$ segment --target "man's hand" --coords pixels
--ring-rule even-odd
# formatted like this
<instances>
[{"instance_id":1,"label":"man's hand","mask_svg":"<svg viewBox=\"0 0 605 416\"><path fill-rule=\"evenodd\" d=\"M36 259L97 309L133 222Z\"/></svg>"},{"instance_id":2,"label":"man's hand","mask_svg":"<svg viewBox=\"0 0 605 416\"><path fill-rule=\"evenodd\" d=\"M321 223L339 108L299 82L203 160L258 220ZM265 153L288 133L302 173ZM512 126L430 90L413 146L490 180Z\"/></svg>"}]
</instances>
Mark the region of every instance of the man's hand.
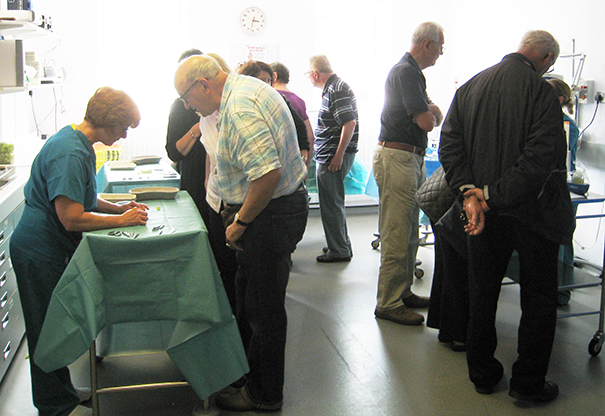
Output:
<instances>
[{"instance_id":1,"label":"man's hand","mask_svg":"<svg viewBox=\"0 0 605 416\"><path fill-rule=\"evenodd\" d=\"M240 251L243 251L243 248L237 243L243 234L246 228L234 221L226 230L226 243L229 248Z\"/></svg>"},{"instance_id":2,"label":"man's hand","mask_svg":"<svg viewBox=\"0 0 605 416\"><path fill-rule=\"evenodd\" d=\"M483 191L479 188L475 188L469 190L464 193L464 205L463 205L468 221L467 225L465 226L465 230L469 235L473 236L481 234L483 232L485 225L485 214L489 209L483 195Z\"/></svg>"},{"instance_id":3,"label":"man's hand","mask_svg":"<svg viewBox=\"0 0 605 416\"><path fill-rule=\"evenodd\" d=\"M327 169L331 172L335 172L341 170L343 159L343 155L341 154L336 153L332 159Z\"/></svg>"}]
</instances>

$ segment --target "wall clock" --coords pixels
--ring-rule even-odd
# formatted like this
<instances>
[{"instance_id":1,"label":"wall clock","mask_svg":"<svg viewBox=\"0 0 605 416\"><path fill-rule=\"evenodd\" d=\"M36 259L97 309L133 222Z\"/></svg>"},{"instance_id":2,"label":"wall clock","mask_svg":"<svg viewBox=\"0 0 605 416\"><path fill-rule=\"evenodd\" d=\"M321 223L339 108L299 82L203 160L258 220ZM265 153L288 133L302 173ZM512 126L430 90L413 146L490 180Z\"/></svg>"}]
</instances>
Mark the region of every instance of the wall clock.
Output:
<instances>
[{"instance_id":1,"label":"wall clock","mask_svg":"<svg viewBox=\"0 0 605 416\"><path fill-rule=\"evenodd\" d=\"M266 24L266 15L260 8L256 7L248 7L241 13L240 20L240 24L242 29L245 33L254 35L260 33L264 28Z\"/></svg>"}]
</instances>

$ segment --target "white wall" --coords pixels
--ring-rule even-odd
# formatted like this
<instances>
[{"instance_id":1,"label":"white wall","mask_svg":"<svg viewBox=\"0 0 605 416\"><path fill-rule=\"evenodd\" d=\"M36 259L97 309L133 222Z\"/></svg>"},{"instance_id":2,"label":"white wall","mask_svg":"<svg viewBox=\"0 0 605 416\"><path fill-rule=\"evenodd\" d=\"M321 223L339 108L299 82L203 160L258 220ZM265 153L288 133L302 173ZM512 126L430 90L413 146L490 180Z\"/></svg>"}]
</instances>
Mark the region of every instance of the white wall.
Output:
<instances>
[{"instance_id":1,"label":"white wall","mask_svg":"<svg viewBox=\"0 0 605 416\"><path fill-rule=\"evenodd\" d=\"M222 55L233 66L246 59L245 46L250 44L267 46L267 61L281 60L291 69L291 88L306 100L313 121L319 102L319 90L312 88L303 74L307 69L308 56L323 52L331 59L334 70L351 85L358 98L360 111L360 156L368 168L379 129L379 116L382 105L384 80L389 69L408 50L413 29L422 21L435 20L446 28L445 52L434 67L425 70L430 98L446 112L457 87L481 70L496 63L506 54L515 50L523 33L530 29L547 29L559 40L563 53L571 53L574 39L576 51L587 54L582 78L594 80L597 91L605 91L605 50L602 46L600 26L605 15L605 4L602 0L552 1L520 0L487 3L477 0L414 2L391 0L310 0L306 1L248 0L213 1L189 0L94 0L75 2L60 0L37 0L34 4L36 12L52 16L54 29L63 36L60 45L45 57L68 69L68 78L62 88L63 100L58 126L81 121L87 100L98 86L109 85L123 89L130 93L141 108L143 119L139 128L132 130L124 144L125 156L163 152L168 109L176 96L173 86L173 74L178 57L183 50L192 47ZM601 108L587 132L578 157L588 165L593 190L605 194L605 157L605 108ZM262 8L268 16L267 28L258 36L245 35L238 25L240 12L250 4ZM598 225L596 221L575 234L580 246L594 247L589 250L595 260L601 257L602 241L594 245ZM596 105L581 106L579 117L581 130L590 122ZM571 83L570 60L560 59L554 70ZM439 128L429 135L434 142L439 139ZM52 134L53 122L43 133Z\"/></svg>"}]
</instances>

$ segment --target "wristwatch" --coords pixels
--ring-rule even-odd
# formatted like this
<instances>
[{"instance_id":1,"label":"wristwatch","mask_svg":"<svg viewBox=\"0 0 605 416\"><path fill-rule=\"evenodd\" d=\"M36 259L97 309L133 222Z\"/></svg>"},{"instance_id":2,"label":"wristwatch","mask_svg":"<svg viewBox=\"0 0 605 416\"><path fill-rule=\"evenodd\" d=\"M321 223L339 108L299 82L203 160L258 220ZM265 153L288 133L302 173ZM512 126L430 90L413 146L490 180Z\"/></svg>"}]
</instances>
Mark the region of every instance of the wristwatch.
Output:
<instances>
[{"instance_id":1,"label":"wristwatch","mask_svg":"<svg viewBox=\"0 0 605 416\"><path fill-rule=\"evenodd\" d=\"M236 223L242 226L247 227L252 223L250 222L246 222L242 221L239 217L239 213L240 212L236 213L234 218Z\"/></svg>"}]
</instances>

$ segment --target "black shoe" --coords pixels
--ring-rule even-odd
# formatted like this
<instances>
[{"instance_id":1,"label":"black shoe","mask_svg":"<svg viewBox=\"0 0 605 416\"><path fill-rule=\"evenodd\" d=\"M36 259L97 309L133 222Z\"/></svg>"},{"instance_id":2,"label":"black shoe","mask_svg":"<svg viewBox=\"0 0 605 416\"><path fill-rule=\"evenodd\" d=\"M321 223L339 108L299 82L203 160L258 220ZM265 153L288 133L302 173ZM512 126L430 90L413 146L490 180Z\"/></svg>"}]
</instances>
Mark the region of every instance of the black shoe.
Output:
<instances>
[{"instance_id":1,"label":"black shoe","mask_svg":"<svg viewBox=\"0 0 605 416\"><path fill-rule=\"evenodd\" d=\"M495 389L495 385L485 386L481 386L475 385L475 389L477 393L481 394L488 395L493 393Z\"/></svg>"},{"instance_id":2,"label":"black shoe","mask_svg":"<svg viewBox=\"0 0 605 416\"><path fill-rule=\"evenodd\" d=\"M554 400L558 396L559 392L558 386L555 382L551 381L546 381L543 388L541 392L534 394L525 394L515 391L512 389L509 390L509 395L514 398L518 400L532 402L548 402Z\"/></svg>"},{"instance_id":3,"label":"black shoe","mask_svg":"<svg viewBox=\"0 0 605 416\"><path fill-rule=\"evenodd\" d=\"M491 394L495 391L496 387L501 381L503 377L503 371L502 369L502 373L495 383L489 384L475 384L475 389L477 393L487 395Z\"/></svg>"},{"instance_id":4,"label":"black shoe","mask_svg":"<svg viewBox=\"0 0 605 416\"><path fill-rule=\"evenodd\" d=\"M462 352L466 351L466 345L464 342L456 341L451 341L448 345L448 346L452 351L457 352Z\"/></svg>"},{"instance_id":5,"label":"black shoe","mask_svg":"<svg viewBox=\"0 0 605 416\"><path fill-rule=\"evenodd\" d=\"M245 387L243 387L234 393L219 393L216 398L216 406L222 409L240 412L257 411L272 412L280 410L283 405L283 401L271 404L258 403L248 394Z\"/></svg>"},{"instance_id":6,"label":"black shoe","mask_svg":"<svg viewBox=\"0 0 605 416\"><path fill-rule=\"evenodd\" d=\"M319 256L317 256L316 261L322 263L329 263L344 262L348 262L352 261L350 256L344 257L334 257L327 254L323 254Z\"/></svg>"}]
</instances>

